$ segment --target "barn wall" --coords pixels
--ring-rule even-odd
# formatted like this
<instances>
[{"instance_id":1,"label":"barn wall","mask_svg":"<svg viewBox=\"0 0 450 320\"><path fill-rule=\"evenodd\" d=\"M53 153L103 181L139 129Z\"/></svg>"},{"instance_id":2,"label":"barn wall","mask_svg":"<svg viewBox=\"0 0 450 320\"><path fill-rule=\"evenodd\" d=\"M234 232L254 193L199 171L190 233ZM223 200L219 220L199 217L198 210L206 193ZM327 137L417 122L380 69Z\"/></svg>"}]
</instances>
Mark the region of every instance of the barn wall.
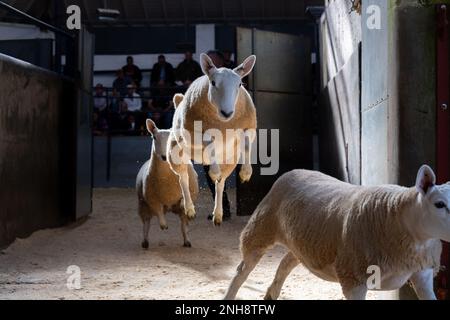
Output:
<instances>
[{"instance_id":1,"label":"barn wall","mask_svg":"<svg viewBox=\"0 0 450 320\"><path fill-rule=\"evenodd\" d=\"M72 85L69 81L63 80L57 75L18 60L13 59L4 55L0 55L0 201L0 247L12 242L17 237L24 237L38 229L58 226L66 220L61 209L63 189L63 182L59 173L65 169L61 161L63 146L71 145L69 140L61 141L63 114L63 107L69 110L71 105L69 101L64 101L64 97L68 98Z\"/></svg>"},{"instance_id":2,"label":"barn wall","mask_svg":"<svg viewBox=\"0 0 450 320\"><path fill-rule=\"evenodd\" d=\"M319 107L320 119L320 170L345 181L359 184L361 180L360 131L360 53L361 29L361 18L357 13L348 14L352 2L348 0L340 1L328 1L326 9L321 19L320 31L321 37L320 41L321 47L321 91Z\"/></svg>"},{"instance_id":3,"label":"barn wall","mask_svg":"<svg viewBox=\"0 0 450 320\"><path fill-rule=\"evenodd\" d=\"M386 3L373 0L363 1L363 22L368 18L364 13L369 5L374 4L381 6L382 16L381 30L370 30L363 23L362 48L362 184L394 183L404 185L413 185L418 167L425 163L435 166L436 139L435 134L436 126L435 119L436 91L435 10L434 6L426 7L413 0L405 1L391 1Z\"/></svg>"}]
</instances>

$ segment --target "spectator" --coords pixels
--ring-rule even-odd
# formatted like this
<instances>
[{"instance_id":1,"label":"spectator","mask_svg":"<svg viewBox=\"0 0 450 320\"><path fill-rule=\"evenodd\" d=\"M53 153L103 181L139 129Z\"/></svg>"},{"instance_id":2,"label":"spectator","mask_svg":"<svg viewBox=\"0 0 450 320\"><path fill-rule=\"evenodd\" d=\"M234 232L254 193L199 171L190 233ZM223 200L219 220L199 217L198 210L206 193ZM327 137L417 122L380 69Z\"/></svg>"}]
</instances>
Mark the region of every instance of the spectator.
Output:
<instances>
[{"instance_id":1,"label":"spectator","mask_svg":"<svg viewBox=\"0 0 450 320\"><path fill-rule=\"evenodd\" d=\"M219 68L224 67L224 64L225 60L223 55L222 52L221 52L217 50L211 50L207 52L207 54L211 59L216 67Z\"/></svg>"},{"instance_id":2,"label":"spectator","mask_svg":"<svg viewBox=\"0 0 450 320\"><path fill-rule=\"evenodd\" d=\"M126 103L128 111L132 112L141 111L142 107L142 101L140 95L136 93L136 86L133 84L127 86L128 91L126 97L124 98L124 102Z\"/></svg>"},{"instance_id":3,"label":"spectator","mask_svg":"<svg viewBox=\"0 0 450 320\"><path fill-rule=\"evenodd\" d=\"M94 103L94 111L99 113L100 114L104 113L106 111L107 105L107 100L106 93L102 84L101 85L100 83L96 85L95 90L94 99L93 97Z\"/></svg>"},{"instance_id":4,"label":"spectator","mask_svg":"<svg viewBox=\"0 0 450 320\"><path fill-rule=\"evenodd\" d=\"M127 77L132 80L139 89L141 84L142 78L142 73L139 67L138 67L134 64L134 60L133 57L129 56L127 58L127 63L122 69L126 77Z\"/></svg>"},{"instance_id":5,"label":"spectator","mask_svg":"<svg viewBox=\"0 0 450 320\"><path fill-rule=\"evenodd\" d=\"M131 84L132 83L131 79L127 77L122 69L119 69L116 74L117 76L113 83L113 87L123 98L127 93L127 86Z\"/></svg>"},{"instance_id":6,"label":"spectator","mask_svg":"<svg viewBox=\"0 0 450 320\"><path fill-rule=\"evenodd\" d=\"M236 66L235 62L231 59L232 55L232 52L228 50L224 50L223 52L224 62L224 67L230 69L234 69Z\"/></svg>"},{"instance_id":7,"label":"spectator","mask_svg":"<svg viewBox=\"0 0 450 320\"><path fill-rule=\"evenodd\" d=\"M121 99L120 100L120 95L117 89L115 88L113 88L110 99L109 109L111 113L119 113L120 110L119 103Z\"/></svg>"},{"instance_id":8,"label":"spectator","mask_svg":"<svg viewBox=\"0 0 450 320\"><path fill-rule=\"evenodd\" d=\"M184 61L179 64L176 71L177 79L183 83L185 87L189 87L190 84L196 79L202 75L202 71L200 66L198 62L196 62L193 58L192 52L186 50Z\"/></svg>"},{"instance_id":9,"label":"spectator","mask_svg":"<svg viewBox=\"0 0 450 320\"><path fill-rule=\"evenodd\" d=\"M173 67L170 63L166 62L164 54L158 57L158 62L153 67L151 75L151 87L162 87L173 86L175 81L175 73Z\"/></svg>"},{"instance_id":10,"label":"spectator","mask_svg":"<svg viewBox=\"0 0 450 320\"><path fill-rule=\"evenodd\" d=\"M172 121L174 112L174 108L173 103L170 96L164 94L164 89L159 87L159 92L155 95L151 101L149 101L149 111L150 111L148 116L153 119L159 128L164 129L170 129L172 126Z\"/></svg>"}]
</instances>

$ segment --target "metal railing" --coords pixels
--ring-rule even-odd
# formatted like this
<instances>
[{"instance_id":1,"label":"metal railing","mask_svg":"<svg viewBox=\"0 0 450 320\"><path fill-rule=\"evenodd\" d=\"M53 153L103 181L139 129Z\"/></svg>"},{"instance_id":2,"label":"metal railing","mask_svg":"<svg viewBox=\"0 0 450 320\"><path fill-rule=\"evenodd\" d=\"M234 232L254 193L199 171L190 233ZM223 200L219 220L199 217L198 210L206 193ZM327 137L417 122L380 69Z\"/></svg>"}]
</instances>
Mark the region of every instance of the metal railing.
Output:
<instances>
[{"instance_id":1,"label":"metal railing","mask_svg":"<svg viewBox=\"0 0 450 320\"><path fill-rule=\"evenodd\" d=\"M76 65L76 55L75 44L76 36L64 30L49 24L30 15L0 0L0 9L17 16L25 22L32 24L42 29L50 31L55 33L54 46L54 55L52 51L49 56L52 56L52 71L71 77L75 77L77 71L72 67ZM66 64L66 68L62 69L63 48L65 48Z\"/></svg>"}]
</instances>

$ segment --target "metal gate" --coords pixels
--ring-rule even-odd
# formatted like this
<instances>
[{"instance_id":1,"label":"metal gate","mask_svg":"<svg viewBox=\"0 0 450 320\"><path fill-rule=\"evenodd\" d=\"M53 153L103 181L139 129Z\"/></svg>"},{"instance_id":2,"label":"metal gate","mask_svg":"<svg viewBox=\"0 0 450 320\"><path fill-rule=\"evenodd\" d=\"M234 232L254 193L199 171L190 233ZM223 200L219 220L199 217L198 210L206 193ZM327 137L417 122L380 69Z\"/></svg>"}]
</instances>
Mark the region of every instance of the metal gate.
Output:
<instances>
[{"instance_id":1,"label":"metal gate","mask_svg":"<svg viewBox=\"0 0 450 320\"><path fill-rule=\"evenodd\" d=\"M94 36L83 27L79 32L78 41L78 69L80 72L80 81L77 94L76 115L76 137L77 141L76 146L76 200L76 219L86 216L92 211L92 184L93 176L92 161L93 147L91 122L92 108L92 95L91 93L93 85L93 61L95 44L94 40Z\"/></svg>"},{"instance_id":2,"label":"metal gate","mask_svg":"<svg viewBox=\"0 0 450 320\"><path fill-rule=\"evenodd\" d=\"M237 215L250 215L279 176L293 169L304 168L311 169L313 165L312 110L311 52L309 40L300 36L272 32L253 29L237 28L237 59L239 63L248 56L254 54L258 57L255 68L250 76L248 88L253 97L257 111L258 129L260 134L262 129L267 129L270 136L272 130L279 130L279 160L279 169L276 175L263 176L260 172L262 166L258 160L258 164L253 166L254 173L250 183L242 185L238 183L237 192ZM274 161L276 154L272 154L278 149L269 143L269 153ZM271 136L266 139L271 142ZM258 145L258 154L260 151L260 145Z\"/></svg>"}]
</instances>

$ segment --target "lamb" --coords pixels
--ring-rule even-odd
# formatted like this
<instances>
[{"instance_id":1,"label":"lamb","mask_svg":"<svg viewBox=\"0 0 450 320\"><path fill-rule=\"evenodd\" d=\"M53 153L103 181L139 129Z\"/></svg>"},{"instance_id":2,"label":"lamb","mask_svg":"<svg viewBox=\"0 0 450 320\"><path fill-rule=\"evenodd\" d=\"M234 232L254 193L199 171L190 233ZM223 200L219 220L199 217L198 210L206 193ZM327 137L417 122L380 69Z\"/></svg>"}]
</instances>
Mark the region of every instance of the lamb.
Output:
<instances>
[{"instance_id":1,"label":"lamb","mask_svg":"<svg viewBox=\"0 0 450 320\"><path fill-rule=\"evenodd\" d=\"M264 299L277 299L285 280L291 271L300 263L321 279L340 283L344 296L348 299L365 299L368 290L396 290L409 281L420 299L436 299L433 289L433 276L440 269L441 240L450 241L450 184L436 185L435 175L431 168L425 165L418 172L415 187L411 188L390 185L367 187L350 185L317 172L296 170L282 176L258 206L241 234L240 247L243 258L224 298L232 300L267 248L278 242L289 249L279 266L275 277L266 294ZM369 280L372 274L369 267L376 266L380 269L378 285L374 286Z\"/></svg>"},{"instance_id":2,"label":"lamb","mask_svg":"<svg viewBox=\"0 0 450 320\"><path fill-rule=\"evenodd\" d=\"M168 157L171 168L178 175L183 194L185 214L192 220L195 216L195 208L189 190L189 181L187 172L188 164L193 159L197 162L210 166L208 174L215 183L215 204L213 214L213 221L215 225L220 225L222 221L222 197L225 181L234 170L239 160L239 156L243 156L243 162L239 175L242 182L248 182L252 175L251 158L251 146L256 136L256 110L249 94L242 84L242 78L246 77L252 70L256 60L256 56L250 56L239 66L233 70L222 68L216 68L212 61L205 53L200 56L202 70L205 75L197 79L191 84L174 115L172 131L168 143ZM200 141L196 141L195 135L201 135ZM200 122L201 127L195 127Z\"/></svg>"},{"instance_id":3,"label":"lamb","mask_svg":"<svg viewBox=\"0 0 450 320\"><path fill-rule=\"evenodd\" d=\"M168 229L165 215L169 210L180 216L182 233L185 247L191 247L191 243L188 237L188 220L185 214L182 205L182 195L177 176L171 169L167 161L167 142L170 134L170 130L159 130L151 119L147 119L146 124L148 130L153 138L153 143L151 157L141 168L138 174L136 185L138 197L138 212L143 223L143 238L142 247L147 250L149 246L148 237L151 219L155 216L158 217L161 230ZM187 164L187 172L189 179L190 192L194 201L199 193L198 178L192 164ZM177 105L181 96L174 97L175 106Z\"/></svg>"}]
</instances>

